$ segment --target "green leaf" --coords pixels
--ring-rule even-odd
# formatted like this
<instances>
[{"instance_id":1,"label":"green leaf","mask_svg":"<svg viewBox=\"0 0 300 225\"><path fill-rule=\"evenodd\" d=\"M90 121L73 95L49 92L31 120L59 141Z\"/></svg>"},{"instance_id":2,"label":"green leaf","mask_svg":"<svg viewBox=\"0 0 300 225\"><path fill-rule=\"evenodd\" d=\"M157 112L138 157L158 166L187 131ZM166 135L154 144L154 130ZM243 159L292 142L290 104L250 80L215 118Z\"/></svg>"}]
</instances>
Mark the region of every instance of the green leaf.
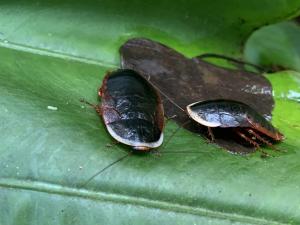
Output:
<instances>
[{"instance_id":1,"label":"green leaf","mask_svg":"<svg viewBox=\"0 0 300 225\"><path fill-rule=\"evenodd\" d=\"M92 102L97 102L97 90L106 71L118 67L119 61L118 47L128 39L137 36L151 38L167 44L188 56L198 55L205 52L215 52L238 55L242 44L254 28L279 21L297 14L300 7L300 0L248 1L242 2L237 0L219 1L149 1L88 1L79 2L69 1L28 1L21 3L14 1L2 3L0 9L0 117L1 140L0 145L0 224L234 224L300 223L299 196L299 127L299 105L298 100L299 74L292 72L277 73L269 76L274 86L276 101L274 123L286 136L286 140L275 147L288 151L263 160L258 153L247 157L232 155L183 129L179 131L163 150L160 157L152 154L142 155L132 155L108 169L84 185L88 179L114 161L127 154L123 145L107 146L112 140L95 111L78 101L83 97ZM166 141L178 126L169 121L165 131ZM163 153L163 151L178 151L187 153ZM294 90L293 97L289 96L290 90Z\"/></svg>"},{"instance_id":2,"label":"green leaf","mask_svg":"<svg viewBox=\"0 0 300 225\"><path fill-rule=\"evenodd\" d=\"M244 53L246 60L255 64L264 66L273 67L285 68L300 71L300 26L293 22L282 22L277 24L267 26L260 29L256 31L251 35L246 44Z\"/></svg>"}]
</instances>

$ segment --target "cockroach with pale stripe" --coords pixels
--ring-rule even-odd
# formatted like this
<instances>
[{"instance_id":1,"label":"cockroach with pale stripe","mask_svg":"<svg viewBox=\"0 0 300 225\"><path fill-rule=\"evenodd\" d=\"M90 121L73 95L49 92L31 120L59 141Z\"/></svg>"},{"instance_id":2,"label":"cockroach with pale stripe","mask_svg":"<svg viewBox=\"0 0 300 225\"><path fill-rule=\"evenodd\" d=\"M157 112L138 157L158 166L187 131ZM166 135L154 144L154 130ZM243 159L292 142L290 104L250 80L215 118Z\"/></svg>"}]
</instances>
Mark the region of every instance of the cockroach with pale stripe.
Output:
<instances>
[{"instance_id":1,"label":"cockroach with pale stripe","mask_svg":"<svg viewBox=\"0 0 300 225\"><path fill-rule=\"evenodd\" d=\"M98 94L101 99L101 105L94 105L82 100L93 107L102 118L108 132L117 142L130 146L137 152L143 151L144 152L159 147L163 142L164 115L164 111L160 96L155 89L144 78L134 71L126 69L121 71L121 69L112 72L108 72L104 78Z\"/></svg>"}]
</instances>

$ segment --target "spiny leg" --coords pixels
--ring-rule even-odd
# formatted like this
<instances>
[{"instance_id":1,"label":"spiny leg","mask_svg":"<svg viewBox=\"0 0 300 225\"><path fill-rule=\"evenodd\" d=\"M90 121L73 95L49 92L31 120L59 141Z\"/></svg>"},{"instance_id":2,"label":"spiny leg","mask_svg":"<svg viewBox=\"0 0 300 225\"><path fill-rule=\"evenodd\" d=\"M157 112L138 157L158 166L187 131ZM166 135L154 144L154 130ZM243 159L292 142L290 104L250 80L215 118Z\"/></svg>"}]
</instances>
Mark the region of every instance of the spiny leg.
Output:
<instances>
[{"instance_id":1,"label":"spiny leg","mask_svg":"<svg viewBox=\"0 0 300 225\"><path fill-rule=\"evenodd\" d=\"M150 151L150 154L155 156L156 157L161 157L161 152L157 149L153 149L155 150Z\"/></svg>"},{"instance_id":2,"label":"spiny leg","mask_svg":"<svg viewBox=\"0 0 300 225\"><path fill-rule=\"evenodd\" d=\"M257 139L265 144L269 147L276 151L282 152L281 151L283 150L278 149L270 142L262 137L257 133L251 129L249 128L246 130Z\"/></svg>"},{"instance_id":3,"label":"spiny leg","mask_svg":"<svg viewBox=\"0 0 300 225\"><path fill-rule=\"evenodd\" d=\"M119 142L116 140L112 140L111 142L106 144L106 147L110 148L115 146L116 145L120 143L121 142Z\"/></svg>"},{"instance_id":4,"label":"spiny leg","mask_svg":"<svg viewBox=\"0 0 300 225\"><path fill-rule=\"evenodd\" d=\"M256 150L260 151L264 156L269 157L270 155L266 152L261 149L259 144L250 138L246 136L243 132L240 131L242 130L236 129L235 128L235 132L241 137L248 142L254 146Z\"/></svg>"},{"instance_id":5,"label":"spiny leg","mask_svg":"<svg viewBox=\"0 0 300 225\"><path fill-rule=\"evenodd\" d=\"M211 127L207 127L208 129L208 134L210 138L210 141L213 142L215 141L215 138Z\"/></svg>"},{"instance_id":6,"label":"spiny leg","mask_svg":"<svg viewBox=\"0 0 300 225\"><path fill-rule=\"evenodd\" d=\"M273 146L272 143L271 143L267 140L266 140L257 133L252 130L253 129L248 128L245 130L247 130L249 134L253 135L254 137L268 146L271 147Z\"/></svg>"},{"instance_id":7,"label":"spiny leg","mask_svg":"<svg viewBox=\"0 0 300 225\"><path fill-rule=\"evenodd\" d=\"M253 140L245 135L241 130L237 129L235 129L236 134L237 134L249 143L253 145L255 148L259 148L260 147L258 143Z\"/></svg>"}]
</instances>

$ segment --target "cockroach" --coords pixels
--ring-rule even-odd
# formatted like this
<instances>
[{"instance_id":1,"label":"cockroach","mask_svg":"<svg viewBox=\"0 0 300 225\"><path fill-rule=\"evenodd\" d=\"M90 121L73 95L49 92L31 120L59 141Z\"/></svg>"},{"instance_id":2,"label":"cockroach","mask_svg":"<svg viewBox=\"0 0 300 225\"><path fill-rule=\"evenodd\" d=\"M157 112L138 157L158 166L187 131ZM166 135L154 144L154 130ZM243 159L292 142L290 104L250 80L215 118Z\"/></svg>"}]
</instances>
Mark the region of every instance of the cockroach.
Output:
<instances>
[{"instance_id":1,"label":"cockroach","mask_svg":"<svg viewBox=\"0 0 300 225\"><path fill-rule=\"evenodd\" d=\"M256 148L258 148L262 145L272 146L272 143L280 141L284 139L284 135L279 132L272 124L251 107L241 102L231 100L217 99L219 100L202 101L190 104L186 107L186 111L190 118L198 123L207 127L211 138L214 139L214 136L212 130L214 128L221 128L230 129L240 137L250 144Z\"/></svg>"},{"instance_id":2,"label":"cockroach","mask_svg":"<svg viewBox=\"0 0 300 225\"><path fill-rule=\"evenodd\" d=\"M163 141L164 115L164 111L160 95L151 84L136 72L129 69L120 69L115 71L106 73L98 93L99 97L101 97L101 105L93 105L87 102L89 104L95 108L97 112L102 118L108 132L116 141L132 147L136 151L148 151L161 145Z\"/></svg>"}]
</instances>

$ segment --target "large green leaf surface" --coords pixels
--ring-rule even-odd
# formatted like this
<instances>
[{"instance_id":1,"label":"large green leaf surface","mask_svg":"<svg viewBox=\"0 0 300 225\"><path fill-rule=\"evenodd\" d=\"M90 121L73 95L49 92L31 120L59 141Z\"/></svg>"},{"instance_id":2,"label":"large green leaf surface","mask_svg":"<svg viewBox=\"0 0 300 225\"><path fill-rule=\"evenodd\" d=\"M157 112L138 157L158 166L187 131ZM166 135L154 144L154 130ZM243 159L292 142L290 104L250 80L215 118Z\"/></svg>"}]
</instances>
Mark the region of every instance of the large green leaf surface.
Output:
<instances>
[{"instance_id":1,"label":"large green leaf surface","mask_svg":"<svg viewBox=\"0 0 300 225\"><path fill-rule=\"evenodd\" d=\"M0 130L1 134L0 151L0 224L200 224L257 224L300 223L300 159L299 147L300 117L299 93L300 73L289 71L267 75L273 85L276 103L273 122L286 136L286 140L276 147L286 153L273 153L274 157L263 159L259 153L245 157L233 155L193 134L182 129L160 150L161 154L132 155L117 163L86 183L95 174L108 165L126 154L128 149L121 145L107 146L112 140L95 111L78 101L83 97L92 102L97 102L97 90L106 71L117 68L119 63L118 49L123 42L132 37L147 37L165 43L188 56L193 56L205 52L215 52L238 56L244 42L252 30L265 24L277 22L297 14L300 6L300 0L248 1L229 0L225 1L156 1L91 1L79 2L63 1L19 3L12 1L0 4ZM165 131L166 140L178 128L176 124L168 122Z\"/></svg>"},{"instance_id":2,"label":"large green leaf surface","mask_svg":"<svg viewBox=\"0 0 300 225\"><path fill-rule=\"evenodd\" d=\"M296 23L291 21L287 21L263 27L256 31L251 35L246 44L244 54L247 61L260 65L267 67L275 67L272 69L276 69L276 67L296 70L296 71L300 71L300 26Z\"/></svg>"}]
</instances>

